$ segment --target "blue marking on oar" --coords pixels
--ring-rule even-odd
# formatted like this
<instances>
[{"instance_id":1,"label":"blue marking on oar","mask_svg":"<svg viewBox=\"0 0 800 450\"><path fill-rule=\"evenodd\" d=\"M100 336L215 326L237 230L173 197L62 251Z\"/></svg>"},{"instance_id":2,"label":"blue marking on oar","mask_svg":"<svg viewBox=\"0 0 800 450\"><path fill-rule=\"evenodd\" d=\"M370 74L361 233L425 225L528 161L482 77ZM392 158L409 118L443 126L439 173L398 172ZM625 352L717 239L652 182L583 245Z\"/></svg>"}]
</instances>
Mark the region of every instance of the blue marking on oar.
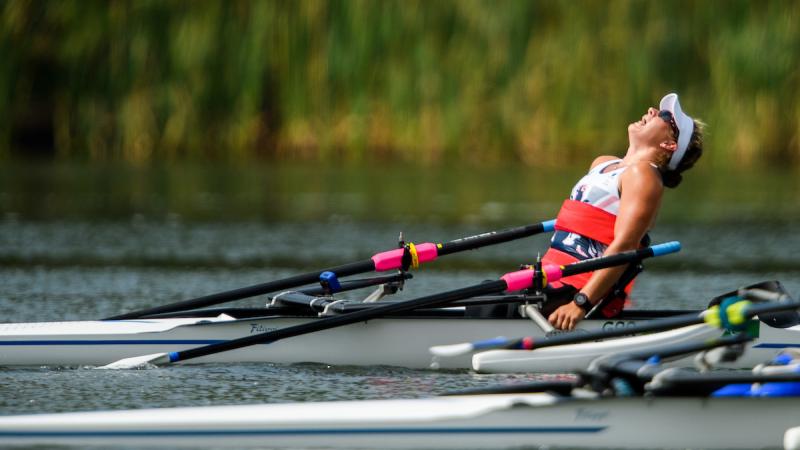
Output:
<instances>
[{"instance_id":1,"label":"blue marking on oar","mask_svg":"<svg viewBox=\"0 0 800 450\"><path fill-rule=\"evenodd\" d=\"M555 229L556 220L555 219L547 221L543 222L542 221L543 231L548 232L554 231Z\"/></svg>"},{"instance_id":2,"label":"blue marking on oar","mask_svg":"<svg viewBox=\"0 0 800 450\"><path fill-rule=\"evenodd\" d=\"M498 346L502 346L508 343L508 339L505 337L498 337L474 342L471 344L474 349L493 348Z\"/></svg>"},{"instance_id":3,"label":"blue marking on oar","mask_svg":"<svg viewBox=\"0 0 800 450\"><path fill-rule=\"evenodd\" d=\"M170 362L175 362L179 360L180 358L178 352L169 352L168 354Z\"/></svg>"},{"instance_id":4,"label":"blue marking on oar","mask_svg":"<svg viewBox=\"0 0 800 450\"><path fill-rule=\"evenodd\" d=\"M659 256L663 255L677 252L681 250L681 246L680 242L676 241L672 241L666 243L658 244L651 246L652 251L654 256Z\"/></svg>"}]
</instances>

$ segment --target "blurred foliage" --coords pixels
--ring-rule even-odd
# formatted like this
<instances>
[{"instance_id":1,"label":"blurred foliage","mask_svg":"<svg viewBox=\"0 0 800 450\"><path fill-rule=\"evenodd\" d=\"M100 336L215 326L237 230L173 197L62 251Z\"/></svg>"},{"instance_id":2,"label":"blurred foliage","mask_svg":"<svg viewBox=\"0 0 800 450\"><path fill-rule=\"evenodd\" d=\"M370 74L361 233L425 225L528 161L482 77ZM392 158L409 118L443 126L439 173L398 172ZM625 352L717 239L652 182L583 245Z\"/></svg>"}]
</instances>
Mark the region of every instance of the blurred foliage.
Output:
<instances>
[{"instance_id":1,"label":"blurred foliage","mask_svg":"<svg viewBox=\"0 0 800 450\"><path fill-rule=\"evenodd\" d=\"M705 161L710 166L800 163L800 63L800 1L682 0L665 2L618 0L481 1L477 0L218 1L112 0L7 0L0 5L0 133L0 154L9 157L38 152L48 157L140 163L205 159L243 163L259 160L401 160L424 164L521 162L528 165L558 167L580 163L601 152L622 153L627 145L625 127L668 91L680 92L685 110L710 124Z\"/></svg>"}]
</instances>

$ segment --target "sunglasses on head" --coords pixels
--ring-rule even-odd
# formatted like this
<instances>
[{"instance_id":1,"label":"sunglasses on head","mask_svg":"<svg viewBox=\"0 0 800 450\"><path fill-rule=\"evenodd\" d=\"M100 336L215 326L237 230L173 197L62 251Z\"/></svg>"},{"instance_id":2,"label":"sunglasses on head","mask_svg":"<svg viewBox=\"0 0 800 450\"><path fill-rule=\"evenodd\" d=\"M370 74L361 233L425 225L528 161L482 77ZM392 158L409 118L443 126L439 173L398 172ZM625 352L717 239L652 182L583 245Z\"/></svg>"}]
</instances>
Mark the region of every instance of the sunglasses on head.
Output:
<instances>
[{"instance_id":1,"label":"sunglasses on head","mask_svg":"<svg viewBox=\"0 0 800 450\"><path fill-rule=\"evenodd\" d=\"M675 138L676 140L679 136L679 130L676 123L673 115L670 111L666 110L662 110L658 112L658 117L660 118L668 124L669 124Z\"/></svg>"}]
</instances>

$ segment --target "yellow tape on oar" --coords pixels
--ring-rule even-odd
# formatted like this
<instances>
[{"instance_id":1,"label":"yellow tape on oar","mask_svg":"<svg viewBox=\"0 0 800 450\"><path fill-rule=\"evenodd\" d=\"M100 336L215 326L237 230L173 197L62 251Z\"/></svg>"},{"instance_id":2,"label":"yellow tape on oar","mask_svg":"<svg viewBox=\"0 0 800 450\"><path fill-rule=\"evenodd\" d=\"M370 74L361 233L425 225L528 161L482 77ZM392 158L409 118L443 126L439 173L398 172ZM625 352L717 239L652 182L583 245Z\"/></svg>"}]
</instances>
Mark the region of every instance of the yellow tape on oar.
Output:
<instances>
[{"instance_id":1,"label":"yellow tape on oar","mask_svg":"<svg viewBox=\"0 0 800 450\"><path fill-rule=\"evenodd\" d=\"M409 253L411 257L411 267L416 270L419 266L419 256L417 252L416 247L413 243L409 243L407 244Z\"/></svg>"},{"instance_id":2,"label":"yellow tape on oar","mask_svg":"<svg viewBox=\"0 0 800 450\"><path fill-rule=\"evenodd\" d=\"M735 331L741 331L745 329L748 321L747 310L752 303L748 301L742 300L738 297L730 297L722 301L720 305L716 305L709 309L704 316L704 322L709 325L718 328Z\"/></svg>"}]
</instances>

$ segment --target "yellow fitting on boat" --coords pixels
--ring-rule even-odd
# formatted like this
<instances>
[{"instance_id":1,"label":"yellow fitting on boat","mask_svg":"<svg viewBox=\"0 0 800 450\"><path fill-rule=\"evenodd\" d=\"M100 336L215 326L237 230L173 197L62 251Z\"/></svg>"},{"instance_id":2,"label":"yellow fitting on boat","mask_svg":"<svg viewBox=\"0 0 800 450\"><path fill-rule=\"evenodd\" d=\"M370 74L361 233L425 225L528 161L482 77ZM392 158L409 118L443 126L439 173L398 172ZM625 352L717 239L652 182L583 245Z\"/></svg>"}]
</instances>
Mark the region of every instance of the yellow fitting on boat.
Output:
<instances>
[{"instance_id":1,"label":"yellow fitting on boat","mask_svg":"<svg viewBox=\"0 0 800 450\"><path fill-rule=\"evenodd\" d=\"M728 321L731 325L740 326L744 324L748 319L746 315L746 309L750 306L751 302L747 301L738 301L726 307L726 313Z\"/></svg>"},{"instance_id":2,"label":"yellow fitting on boat","mask_svg":"<svg viewBox=\"0 0 800 450\"><path fill-rule=\"evenodd\" d=\"M415 245L412 243L408 243L408 249L409 253L411 256L411 267L416 270L419 266L419 260L417 251Z\"/></svg>"},{"instance_id":3,"label":"yellow fitting on boat","mask_svg":"<svg viewBox=\"0 0 800 450\"><path fill-rule=\"evenodd\" d=\"M708 309L703 318L706 324L718 328L723 328L727 330L740 331L745 327L748 321L747 310L752 302L730 298L723 301L720 305L716 305Z\"/></svg>"},{"instance_id":4,"label":"yellow fitting on boat","mask_svg":"<svg viewBox=\"0 0 800 450\"><path fill-rule=\"evenodd\" d=\"M703 317L704 322L708 325L717 328L721 328L721 321L719 313L719 306L715 305L707 310Z\"/></svg>"}]
</instances>

